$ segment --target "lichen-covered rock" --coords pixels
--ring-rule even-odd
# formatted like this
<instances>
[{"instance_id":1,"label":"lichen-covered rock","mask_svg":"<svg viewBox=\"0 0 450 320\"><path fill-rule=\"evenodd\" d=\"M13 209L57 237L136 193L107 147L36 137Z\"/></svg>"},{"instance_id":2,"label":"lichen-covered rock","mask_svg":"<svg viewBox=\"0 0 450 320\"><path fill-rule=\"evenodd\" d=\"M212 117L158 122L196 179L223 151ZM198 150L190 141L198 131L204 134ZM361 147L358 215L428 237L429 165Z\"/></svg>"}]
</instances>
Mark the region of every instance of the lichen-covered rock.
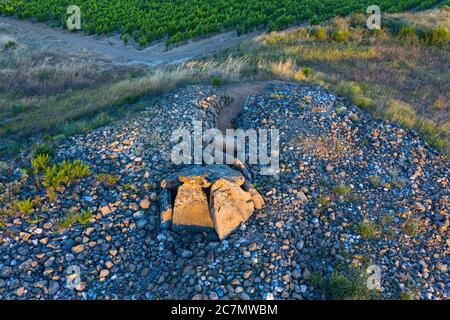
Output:
<instances>
[{"instance_id":1,"label":"lichen-covered rock","mask_svg":"<svg viewBox=\"0 0 450 320\"><path fill-rule=\"evenodd\" d=\"M237 185L225 179L220 179L215 182L211 188L210 201L210 213L215 228L218 235L221 240L228 236L233 231L243 222L247 221L254 211L254 205L251 194L245 191Z\"/></svg>"}]
</instances>

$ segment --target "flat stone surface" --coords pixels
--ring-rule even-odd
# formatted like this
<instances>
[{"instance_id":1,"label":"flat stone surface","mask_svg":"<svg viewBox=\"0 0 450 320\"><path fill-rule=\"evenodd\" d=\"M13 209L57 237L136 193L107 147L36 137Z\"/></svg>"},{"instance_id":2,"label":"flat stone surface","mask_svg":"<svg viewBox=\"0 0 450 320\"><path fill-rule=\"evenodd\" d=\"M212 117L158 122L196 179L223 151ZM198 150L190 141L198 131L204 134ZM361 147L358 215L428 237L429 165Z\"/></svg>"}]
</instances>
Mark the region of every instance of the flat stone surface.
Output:
<instances>
[{"instance_id":1,"label":"flat stone surface","mask_svg":"<svg viewBox=\"0 0 450 320\"><path fill-rule=\"evenodd\" d=\"M209 183L213 183L219 179L226 179L239 185L241 185L246 181L242 174L238 171L231 168L227 165L212 165L204 166L196 165L180 170L180 171L170 175L162 181L161 186L165 188L173 189L178 187L181 183L180 178L193 179L197 177L204 177Z\"/></svg>"}]
</instances>

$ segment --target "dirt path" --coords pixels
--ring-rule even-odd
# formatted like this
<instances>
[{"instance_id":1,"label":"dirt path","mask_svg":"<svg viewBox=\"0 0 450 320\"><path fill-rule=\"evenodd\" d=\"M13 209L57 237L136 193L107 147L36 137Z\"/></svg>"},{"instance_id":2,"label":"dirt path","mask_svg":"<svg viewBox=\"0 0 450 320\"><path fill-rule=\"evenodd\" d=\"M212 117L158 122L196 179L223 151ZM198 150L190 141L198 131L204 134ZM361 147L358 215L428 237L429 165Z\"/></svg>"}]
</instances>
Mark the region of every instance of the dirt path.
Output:
<instances>
[{"instance_id":1,"label":"dirt path","mask_svg":"<svg viewBox=\"0 0 450 320\"><path fill-rule=\"evenodd\" d=\"M227 89L225 93L232 98L232 102L221 110L218 116L217 124L217 128L224 133L226 129L235 129L234 122L239 115L242 111L244 101L246 97L257 94L261 93L264 89L268 82L252 82L250 83L241 83Z\"/></svg>"},{"instance_id":2,"label":"dirt path","mask_svg":"<svg viewBox=\"0 0 450 320\"><path fill-rule=\"evenodd\" d=\"M166 50L165 45L161 43L140 50L130 45L126 46L120 39L119 36L106 37L100 36L91 36L80 33L74 33L58 28L52 28L42 24L0 16L0 35L5 31L15 35L31 47L42 46L52 49L59 50L66 50L72 53L85 50L103 55L111 59L116 62L123 63L145 64L152 67L164 64L168 64L179 63L186 60L212 54L225 49L230 48L259 34L260 33L252 33L241 36L237 36L236 32L230 32L214 36L210 38L194 42L188 43L170 50Z\"/></svg>"}]
</instances>

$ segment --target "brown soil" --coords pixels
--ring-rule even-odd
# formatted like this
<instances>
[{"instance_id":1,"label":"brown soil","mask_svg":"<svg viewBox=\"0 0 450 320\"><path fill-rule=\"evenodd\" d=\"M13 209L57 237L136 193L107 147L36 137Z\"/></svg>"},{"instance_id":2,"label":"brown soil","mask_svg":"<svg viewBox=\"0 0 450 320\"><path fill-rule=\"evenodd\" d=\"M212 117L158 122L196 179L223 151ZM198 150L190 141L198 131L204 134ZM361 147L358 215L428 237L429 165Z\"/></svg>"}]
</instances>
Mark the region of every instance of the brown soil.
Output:
<instances>
[{"instance_id":1,"label":"brown soil","mask_svg":"<svg viewBox=\"0 0 450 320\"><path fill-rule=\"evenodd\" d=\"M217 128L224 133L226 129L235 129L234 122L239 115L242 111L244 101L247 97L261 93L264 89L267 83L265 82L252 82L250 83L240 83L231 87L226 90L226 94L230 96L232 99L231 103L222 108L218 116L217 123Z\"/></svg>"}]
</instances>

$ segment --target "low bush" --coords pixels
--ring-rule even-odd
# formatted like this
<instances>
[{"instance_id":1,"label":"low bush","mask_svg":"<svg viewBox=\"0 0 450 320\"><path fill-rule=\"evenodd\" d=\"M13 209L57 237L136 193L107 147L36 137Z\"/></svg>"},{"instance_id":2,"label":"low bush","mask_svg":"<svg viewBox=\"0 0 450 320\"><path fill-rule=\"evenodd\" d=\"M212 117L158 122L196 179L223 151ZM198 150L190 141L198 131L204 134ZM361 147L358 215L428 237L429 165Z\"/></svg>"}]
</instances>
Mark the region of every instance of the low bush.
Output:
<instances>
[{"instance_id":1,"label":"low bush","mask_svg":"<svg viewBox=\"0 0 450 320\"><path fill-rule=\"evenodd\" d=\"M444 45L448 44L450 37L449 38L449 33L446 29L442 28L437 28L430 31L425 34L425 41L427 44L434 45Z\"/></svg>"},{"instance_id":2,"label":"low bush","mask_svg":"<svg viewBox=\"0 0 450 320\"><path fill-rule=\"evenodd\" d=\"M334 31L332 35L332 39L336 42L340 43L348 41L349 37L349 33L345 31Z\"/></svg>"},{"instance_id":3,"label":"low bush","mask_svg":"<svg viewBox=\"0 0 450 320\"><path fill-rule=\"evenodd\" d=\"M43 155L39 155L31 160L31 164L33 169L37 172L43 172L48 169L48 168L50 165L50 156L47 154L41 154Z\"/></svg>"},{"instance_id":4,"label":"low bush","mask_svg":"<svg viewBox=\"0 0 450 320\"><path fill-rule=\"evenodd\" d=\"M21 201L16 201L15 205L16 205L17 210L22 214L26 215L30 215L33 211L33 205L31 200L30 199L26 199Z\"/></svg>"},{"instance_id":5,"label":"low bush","mask_svg":"<svg viewBox=\"0 0 450 320\"><path fill-rule=\"evenodd\" d=\"M89 166L84 164L80 160L76 160L72 163L64 161L61 165L54 165L46 170L43 180L44 187L49 187L56 188L60 187L62 184L69 185L76 179L80 179L85 177L91 174L89 170Z\"/></svg>"}]
</instances>

